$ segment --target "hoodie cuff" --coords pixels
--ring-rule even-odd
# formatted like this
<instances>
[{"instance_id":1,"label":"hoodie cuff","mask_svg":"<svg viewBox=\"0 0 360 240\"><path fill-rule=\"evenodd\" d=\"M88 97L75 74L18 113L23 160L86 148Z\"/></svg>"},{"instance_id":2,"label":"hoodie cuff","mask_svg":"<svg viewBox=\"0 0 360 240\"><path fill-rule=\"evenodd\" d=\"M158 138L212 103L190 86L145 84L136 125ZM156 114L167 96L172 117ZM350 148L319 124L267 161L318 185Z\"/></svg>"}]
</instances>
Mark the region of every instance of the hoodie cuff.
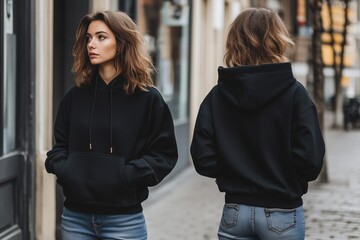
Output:
<instances>
[{"instance_id":1,"label":"hoodie cuff","mask_svg":"<svg viewBox=\"0 0 360 240\"><path fill-rule=\"evenodd\" d=\"M57 177L63 167L65 166L66 162L66 160L64 159L60 160L58 160L53 162L51 166L52 168L52 173L54 173Z\"/></svg>"},{"instance_id":2,"label":"hoodie cuff","mask_svg":"<svg viewBox=\"0 0 360 240\"><path fill-rule=\"evenodd\" d=\"M127 182L131 188L132 187L141 185L146 186L152 186L157 185L158 181L151 167L146 161L139 159L137 161L136 159L136 164L129 164L125 165L125 175Z\"/></svg>"},{"instance_id":3,"label":"hoodie cuff","mask_svg":"<svg viewBox=\"0 0 360 240\"><path fill-rule=\"evenodd\" d=\"M126 165L125 168L125 179L127 183L128 186L132 187L137 185L136 182L137 181L136 172L137 172L135 167L131 165Z\"/></svg>"}]
</instances>

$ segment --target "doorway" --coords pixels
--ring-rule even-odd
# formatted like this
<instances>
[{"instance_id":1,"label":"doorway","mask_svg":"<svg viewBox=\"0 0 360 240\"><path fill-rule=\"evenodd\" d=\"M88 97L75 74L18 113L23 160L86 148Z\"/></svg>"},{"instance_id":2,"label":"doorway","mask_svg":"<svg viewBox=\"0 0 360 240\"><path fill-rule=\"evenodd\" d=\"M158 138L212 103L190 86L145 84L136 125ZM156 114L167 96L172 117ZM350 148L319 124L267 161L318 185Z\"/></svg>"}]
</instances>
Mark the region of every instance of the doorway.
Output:
<instances>
[{"instance_id":1,"label":"doorway","mask_svg":"<svg viewBox=\"0 0 360 240\"><path fill-rule=\"evenodd\" d=\"M34 239L34 197L35 193L34 180L34 148L33 144L34 134L34 103L33 99L34 89L34 64L32 50L34 41L33 0L3 0L0 5L0 19L1 17L0 35L0 138L0 239L18 240L19 239Z\"/></svg>"}]
</instances>

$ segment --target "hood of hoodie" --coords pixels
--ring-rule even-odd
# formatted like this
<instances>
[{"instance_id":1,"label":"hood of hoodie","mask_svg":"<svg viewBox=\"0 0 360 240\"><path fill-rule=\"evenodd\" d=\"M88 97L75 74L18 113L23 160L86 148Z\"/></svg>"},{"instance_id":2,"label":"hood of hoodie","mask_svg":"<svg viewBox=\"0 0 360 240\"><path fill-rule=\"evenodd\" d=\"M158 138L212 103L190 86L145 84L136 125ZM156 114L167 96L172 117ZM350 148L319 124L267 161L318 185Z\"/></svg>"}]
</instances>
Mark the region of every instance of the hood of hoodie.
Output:
<instances>
[{"instance_id":1,"label":"hood of hoodie","mask_svg":"<svg viewBox=\"0 0 360 240\"><path fill-rule=\"evenodd\" d=\"M126 81L123 75L121 74L120 74L117 76L107 84L101 77L98 73L95 73L93 78L92 79L92 83L93 85L96 80L97 89L98 88L97 90L106 89L116 88L115 89L123 88Z\"/></svg>"},{"instance_id":2,"label":"hood of hoodie","mask_svg":"<svg viewBox=\"0 0 360 240\"><path fill-rule=\"evenodd\" d=\"M285 63L279 63L259 65L234 67L229 68L219 67L218 70L218 86L220 92L229 103L240 109L247 110L253 110L261 108L278 96L295 82L295 79L292 72L291 63L287 62Z\"/></svg>"}]
</instances>

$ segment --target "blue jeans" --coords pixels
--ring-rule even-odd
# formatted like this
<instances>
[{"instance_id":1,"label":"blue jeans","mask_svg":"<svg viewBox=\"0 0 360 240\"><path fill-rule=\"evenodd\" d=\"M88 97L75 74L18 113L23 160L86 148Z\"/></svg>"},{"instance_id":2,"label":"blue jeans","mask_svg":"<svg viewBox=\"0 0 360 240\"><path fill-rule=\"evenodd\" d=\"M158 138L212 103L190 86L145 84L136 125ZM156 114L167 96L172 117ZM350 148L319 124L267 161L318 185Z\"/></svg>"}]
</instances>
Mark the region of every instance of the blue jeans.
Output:
<instances>
[{"instance_id":1,"label":"blue jeans","mask_svg":"<svg viewBox=\"0 0 360 240\"><path fill-rule=\"evenodd\" d=\"M99 239L104 240L114 239L119 240L147 240L147 232L146 225L143 213L115 215L103 215L79 213L66 208L64 208L61 223L62 240L95 240Z\"/></svg>"},{"instance_id":2,"label":"blue jeans","mask_svg":"<svg viewBox=\"0 0 360 240\"><path fill-rule=\"evenodd\" d=\"M222 218L218 232L218 236L219 240L227 240L231 239L244 240L259 240L263 239L268 240L278 240L282 239L291 240L304 240L305 236L305 226L304 211L302 206L294 209L265 208L236 204L225 204L223 210Z\"/></svg>"}]
</instances>

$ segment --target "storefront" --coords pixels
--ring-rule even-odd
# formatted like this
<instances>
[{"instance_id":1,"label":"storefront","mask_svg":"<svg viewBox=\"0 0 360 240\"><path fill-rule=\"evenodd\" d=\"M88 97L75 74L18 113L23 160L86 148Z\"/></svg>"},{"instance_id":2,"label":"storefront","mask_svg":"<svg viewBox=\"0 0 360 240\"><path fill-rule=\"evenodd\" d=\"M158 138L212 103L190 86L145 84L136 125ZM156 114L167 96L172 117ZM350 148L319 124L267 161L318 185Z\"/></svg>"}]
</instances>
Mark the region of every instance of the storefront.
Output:
<instances>
[{"instance_id":1,"label":"storefront","mask_svg":"<svg viewBox=\"0 0 360 240\"><path fill-rule=\"evenodd\" d=\"M179 160L177 165L172 174L175 174L189 164L188 154L189 138L189 120L188 122L189 113L188 109L189 103L189 69L190 63L189 59L190 47L190 8L191 2L187 0L138 0L138 11L136 20L140 29L148 43L148 49L150 53L157 71L154 74L155 85L159 89L170 108L175 123L176 133L179 151Z\"/></svg>"},{"instance_id":2,"label":"storefront","mask_svg":"<svg viewBox=\"0 0 360 240\"><path fill-rule=\"evenodd\" d=\"M7 239L11 240L20 239L33 239L34 235L34 196L35 192L34 179L34 92L34 63L32 54L34 41L33 1L29 0L6 0L1 2L0 7L0 16L1 20L0 33L0 100L0 196L0 239Z\"/></svg>"}]
</instances>

